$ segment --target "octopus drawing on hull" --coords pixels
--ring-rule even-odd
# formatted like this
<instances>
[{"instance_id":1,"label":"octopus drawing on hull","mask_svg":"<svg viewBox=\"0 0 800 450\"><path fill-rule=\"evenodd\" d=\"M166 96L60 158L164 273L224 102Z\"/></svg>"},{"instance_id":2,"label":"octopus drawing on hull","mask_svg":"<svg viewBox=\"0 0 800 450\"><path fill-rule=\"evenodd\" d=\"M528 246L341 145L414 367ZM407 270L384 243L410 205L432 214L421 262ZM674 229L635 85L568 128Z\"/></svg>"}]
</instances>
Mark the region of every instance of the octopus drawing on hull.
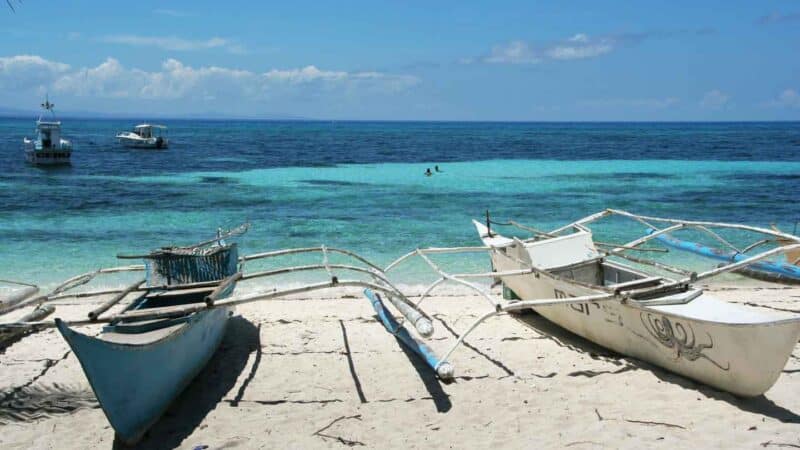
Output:
<instances>
[{"instance_id":1,"label":"octopus drawing on hull","mask_svg":"<svg viewBox=\"0 0 800 450\"><path fill-rule=\"evenodd\" d=\"M690 324L685 324L678 322L673 323L665 316L657 316L651 313L641 312L640 317L643 325L650 335L658 341L662 346L676 350L677 357L681 357L689 361L695 361L701 358L710 362L722 370L727 371L730 367L729 362L724 366L703 353L704 350L713 348L713 339L709 333L707 333L709 344L696 343L696 334Z\"/></svg>"}]
</instances>

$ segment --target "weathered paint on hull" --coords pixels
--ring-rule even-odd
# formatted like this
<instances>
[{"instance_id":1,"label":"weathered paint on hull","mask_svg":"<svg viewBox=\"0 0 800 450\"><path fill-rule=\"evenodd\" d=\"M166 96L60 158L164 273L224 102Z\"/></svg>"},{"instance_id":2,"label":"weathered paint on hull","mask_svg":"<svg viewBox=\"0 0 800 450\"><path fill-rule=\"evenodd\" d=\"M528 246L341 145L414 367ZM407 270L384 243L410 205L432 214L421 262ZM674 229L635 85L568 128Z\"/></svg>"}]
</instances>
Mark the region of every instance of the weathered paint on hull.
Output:
<instances>
[{"instance_id":1,"label":"weathered paint on hull","mask_svg":"<svg viewBox=\"0 0 800 450\"><path fill-rule=\"evenodd\" d=\"M218 347L224 334L231 311L229 308L215 308L192 315L187 326L159 341L145 345L136 345L112 343L75 332L57 319L57 327L76 355L107 418L123 442L131 444L139 440L146 430L162 415L169 405L185 388L207 363Z\"/></svg>"},{"instance_id":2,"label":"weathered paint on hull","mask_svg":"<svg viewBox=\"0 0 800 450\"><path fill-rule=\"evenodd\" d=\"M742 396L758 396L767 391L779 377L800 335L800 324L795 319L765 324L760 323L738 324L693 319L671 312L676 306L642 306L612 301L537 307L535 311L556 324L580 336L619 353L640 359L722 390ZM588 288L532 275L503 277L504 284L523 300L578 296L599 293ZM492 260L497 271L520 269L517 262L497 252L493 252ZM702 296L694 301L703 301Z\"/></svg>"}]
</instances>

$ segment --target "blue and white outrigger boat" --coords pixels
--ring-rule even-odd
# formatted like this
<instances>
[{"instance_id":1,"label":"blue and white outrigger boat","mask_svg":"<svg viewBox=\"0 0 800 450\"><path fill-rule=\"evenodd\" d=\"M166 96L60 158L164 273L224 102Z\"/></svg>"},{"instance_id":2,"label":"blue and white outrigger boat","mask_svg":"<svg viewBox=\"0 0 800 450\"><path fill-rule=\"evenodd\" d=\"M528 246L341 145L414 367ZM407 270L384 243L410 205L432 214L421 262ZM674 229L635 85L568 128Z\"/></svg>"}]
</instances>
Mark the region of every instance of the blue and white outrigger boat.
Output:
<instances>
[{"instance_id":1,"label":"blue and white outrigger boat","mask_svg":"<svg viewBox=\"0 0 800 450\"><path fill-rule=\"evenodd\" d=\"M31 312L13 323L0 323L0 342L45 328L56 327L74 352L105 414L121 442L128 444L136 443L203 368L217 349L235 306L250 302L280 298L293 294L338 287L361 287L384 293L408 313L423 319L408 299L382 276L382 269L352 252L323 246L275 251L239 256L237 244L223 241L247 230L245 225L207 241L187 247L167 247L144 255L121 258L142 258L146 264L106 268L71 278L46 294L40 296L38 286L22 283L12 283L11 293L0 297L0 316L24 308L32 308ZM248 294L232 295L237 285L248 280L306 271L320 271L328 277L326 281L280 290L264 286ZM82 320L42 320L54 312L55 301L70 298L91 298L108 297ZM244 265L255 261L305 253L323 254L323 263L248 272L244 272ZM101 275L144 270L145 276L124 288L77 292L70 292ZM91 336L76 330L81 326L106 323L98 336ZM366 276L374 281L340 279L336 272L345 271ZM332 263L328 260L333 254L350 258L355 264ZM421 330L431 319L425 318L418 323ZM111 308L119 304L121 311L110 313Z\"/></svg>"}]
</instances>

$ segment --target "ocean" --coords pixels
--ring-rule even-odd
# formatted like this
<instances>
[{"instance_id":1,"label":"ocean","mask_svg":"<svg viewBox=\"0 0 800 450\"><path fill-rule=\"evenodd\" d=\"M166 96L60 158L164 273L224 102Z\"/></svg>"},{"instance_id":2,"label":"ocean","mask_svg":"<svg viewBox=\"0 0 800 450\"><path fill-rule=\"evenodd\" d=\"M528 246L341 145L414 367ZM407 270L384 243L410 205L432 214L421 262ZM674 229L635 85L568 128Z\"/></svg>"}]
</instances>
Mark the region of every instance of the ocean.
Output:
<instances>
[{"instance_id":1,"label":"ocean","mask_svg":"<svg viewBox=\"0 0 800 450\"><path fill-rule=\"evenodd\" d=\"M800 123L481 123L399 122L166 121L172 146L167 150L122 149L113 138L117 132L132 128L134 121L63 119L63 134L74 146L71 168L43 169L26 165L21 148L22 137L34 135L35 118L1 119L0 127L0 278L48 284L98 267L131 263L115 259L118 253L136 254L168 244L188 244L213 236L216 229L250 221L252 229L241 239L241 253L322 245L352 250L382 265L417 247L479 245L469 219L483 219L487 209L498 222L510 219L548 230L608 207L651 215L765 225L774 223L790 232L800 217ZM645 230L628 222L612 220L600 234L602 240L630 240ZM477 256L454 261L473 269L488 269L487 259ZM427 178L423 173L436 165L443 171ZM671 253L668 258L692 258Z\"/></svg>"}]
</instances>

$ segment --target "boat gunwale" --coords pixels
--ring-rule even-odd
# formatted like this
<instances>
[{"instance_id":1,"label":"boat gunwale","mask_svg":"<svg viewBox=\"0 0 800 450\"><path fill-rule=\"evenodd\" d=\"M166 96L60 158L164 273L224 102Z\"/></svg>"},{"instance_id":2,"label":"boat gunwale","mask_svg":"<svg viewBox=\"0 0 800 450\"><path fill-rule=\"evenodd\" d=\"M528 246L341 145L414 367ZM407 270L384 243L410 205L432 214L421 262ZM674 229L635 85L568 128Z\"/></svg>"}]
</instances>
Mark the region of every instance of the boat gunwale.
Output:
<instances>
[{"instance_id":1,"label":"boat gunwale","mask_svg":"<svg viewBox=\"0 0 800 450\"><path fill-rule=\"evenodd\" d=\"M800 314L795 317L771 320L760 322L731 322L699 318L671 311L663 311L657 308L661 306L673 306L671 305L647 305L628 297L623 294L619 294L615 299L611 300L633 308L678 318L699 323L723 325L741 327L778 326L791 323L800 322ZM604 287L594 284L590 286L583 286L570 280L559 277L557 280L566 283L582 287L586 289L593 289L592 294L587 295L608 293L600 288ZM699 299L704 295L708 295L707 290L697 287L689 287L692 289L701 291L701 295L684 304L688 304ZM764 313L746 305L732 303L736 306L746 310L752 310L760 315ZM491 252L493 258L495 254L501 255L514 263L520 263L508 255L501 252ZM549 269L538 269L539 271L547 273L552 276L557 274L552 274ZM532 308L545 308L559 305L543 305L541 306L532 306ZM710 294L708 298L718 301L722 301ZM602 261L604 263L619 264L614 261ZM635 271L639 275L646 275L646 273ZM584 303L594 303L590 299ZM570 265L580 264L582 262L577 262ZM623 269L627 265L621 265ZM671 280L668 277L664 280ZM505 237L501 235L495 234L498 236ZM523 275L513 275L516 276L525 276Z\"/></svg>"}]
</instances>

